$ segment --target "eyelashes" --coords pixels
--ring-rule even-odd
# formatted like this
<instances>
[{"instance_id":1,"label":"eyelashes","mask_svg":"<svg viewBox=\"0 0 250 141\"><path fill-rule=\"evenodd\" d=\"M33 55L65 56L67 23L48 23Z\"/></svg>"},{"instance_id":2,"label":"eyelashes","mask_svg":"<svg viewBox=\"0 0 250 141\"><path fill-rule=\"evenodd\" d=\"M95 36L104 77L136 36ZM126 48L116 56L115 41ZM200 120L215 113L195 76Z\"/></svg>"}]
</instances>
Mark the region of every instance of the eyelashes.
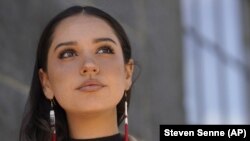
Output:
<instances>
[{"instance_id":1,"label":"eyelashes","mask_svg":"<svg viewBox=\"0 0 250 141\"><path fill-rule=\"evenodd\" d=\"M67 49L63 50L62 52L60 52L58 57L59 59L63 59L71 57L77 56L76 51L73 49Z\"/></svg>"},{"instance_id":2,"label":"eyelashes","mask_svg":"<svg viewBox=\"0 0 250 141\"><path fill-rule=\"evenodd\" d=\"M74 49L65 49L59 53L58 58L60 59L64 59L73 57L78 56L77 51ZM114 50L111 46L107 45L103 45L105 46L102 46L98 48L97 49L95 53L96 54L114 54Z\"/></svg>"},{"instance_id":3,"label":"eyelashes","mask_svg":"<svg viewBox=\"0 0 250 141\"><path fill-rule=\"evenodd\" d=\"M99 54L114 54L114 51L112 47L105 45L106 46L102 46L99 48L98 49L96 53Z\"/></svg>"}]
</instances>

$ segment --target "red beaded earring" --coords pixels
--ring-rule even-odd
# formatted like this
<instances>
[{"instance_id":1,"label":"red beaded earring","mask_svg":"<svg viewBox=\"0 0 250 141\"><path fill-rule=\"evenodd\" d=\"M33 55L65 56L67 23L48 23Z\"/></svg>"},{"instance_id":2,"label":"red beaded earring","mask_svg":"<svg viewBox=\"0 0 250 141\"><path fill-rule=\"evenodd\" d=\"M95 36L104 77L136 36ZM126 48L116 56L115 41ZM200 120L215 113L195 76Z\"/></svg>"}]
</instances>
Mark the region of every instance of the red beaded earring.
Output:
<instances>
[{"instance_id":1,"label":"red beaded earring","mask_svg":"<svg viewBox=\"0 0 250 141\"><path fill-rule=\"evenodd\" d=\"M53 104L53 100L51 100L51 104L50 117L50 123L52 138L51 139L52 141L56 141L56 133L55 118L55 114Z\"/></svg>"},{"instance_id":2,"label":"red beaded earring","mask_svg":"<svg viewBox=\"0 0 250 141\"><path fill-rule=\"evenodd\" d=\"M127 98L127 94L125 91L125 113L124 111L125 115L125 126L124 124L125 132L124 141L128 141L128 107Z\"/></svg>"}]
</instances>

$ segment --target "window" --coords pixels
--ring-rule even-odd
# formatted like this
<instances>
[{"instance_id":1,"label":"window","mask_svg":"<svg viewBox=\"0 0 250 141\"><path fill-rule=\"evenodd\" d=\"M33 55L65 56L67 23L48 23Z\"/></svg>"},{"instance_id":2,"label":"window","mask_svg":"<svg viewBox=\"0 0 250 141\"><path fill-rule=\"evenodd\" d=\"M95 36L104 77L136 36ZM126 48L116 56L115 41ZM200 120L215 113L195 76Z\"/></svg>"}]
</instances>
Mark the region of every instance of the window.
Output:
<instances>
[{"instance_id":1,"label":"window","mask_svg":"<svg viewBox=\"0 0 250 141\"><path fill-rule=\"evenodd\" d=\"M241 1L237 0L181 0L181 5L183 32L184 57L185 95L184 103L186 108L187 123L192 124L240 124L249 123L248 102L249 102L247 94L248 85L247 75L249 75L249 70L247 66L247 61L245 51L244 42L241 13Z\"/></svg>"}]
</instances>

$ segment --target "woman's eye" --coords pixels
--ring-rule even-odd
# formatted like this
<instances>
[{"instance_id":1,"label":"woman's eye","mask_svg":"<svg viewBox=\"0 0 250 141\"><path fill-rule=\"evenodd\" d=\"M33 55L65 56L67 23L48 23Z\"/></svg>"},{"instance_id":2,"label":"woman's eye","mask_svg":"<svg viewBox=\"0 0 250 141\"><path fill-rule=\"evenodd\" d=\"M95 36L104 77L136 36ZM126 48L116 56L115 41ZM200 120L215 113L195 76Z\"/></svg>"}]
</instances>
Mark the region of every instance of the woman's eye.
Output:
<instances>
[{"instance_id":1,"label":"woman's eye","mask_svg":"<svg viewBox=\"0 0 250 141\"><path fill-rule=\"evenodd\" d=\"M62 59L72 57L77 56L76 52L74 50L70 49L63 51L59 54L59 58Z\"/></svg>"},{"instance_id":2,"label":"woman's eye","mask_svg":"<svg viewBox=\"0 0 250 141\"><path fill-rule=\"evenodd\" d=\"M97 51L97 54L104 54L102 53L107 54L114 54L114 52L112 48L108 46L102 46L104 47L100 47Z\"/></svg>"}]
</instances>

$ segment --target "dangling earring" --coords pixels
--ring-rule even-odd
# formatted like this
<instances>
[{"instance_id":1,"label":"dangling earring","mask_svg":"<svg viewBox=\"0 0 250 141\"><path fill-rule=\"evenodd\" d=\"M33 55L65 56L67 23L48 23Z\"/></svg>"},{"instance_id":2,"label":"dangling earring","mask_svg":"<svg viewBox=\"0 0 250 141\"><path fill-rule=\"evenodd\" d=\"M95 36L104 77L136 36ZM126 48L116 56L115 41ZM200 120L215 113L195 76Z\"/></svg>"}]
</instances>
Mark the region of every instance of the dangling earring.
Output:
<instances>
[{"instance_id":1,"label":"dangling earring","mask_svg":"<svg viewBox=\"0 0 250 141\"><path fill-rule=\"evenodd\" d=\"M128 141L128 107L127 98L127 94L125 90L125 113L124 111L125 115L125 125L124 126L125 130L125 134L124 141Z\"/></svg>"},{"instance_id":2,"label":"dangling earring","mask_svg":"<svg viewBox=\"0 0 250 141\"><path fill-rule=\"evenodd\" d=\"M53 103L53 99L52 98L51 103L50 118L50 124L52 136L51 140L52 138L52 141L56 141L56 132L55 119L55 115Z\"/></svg>"}]
</instances>

